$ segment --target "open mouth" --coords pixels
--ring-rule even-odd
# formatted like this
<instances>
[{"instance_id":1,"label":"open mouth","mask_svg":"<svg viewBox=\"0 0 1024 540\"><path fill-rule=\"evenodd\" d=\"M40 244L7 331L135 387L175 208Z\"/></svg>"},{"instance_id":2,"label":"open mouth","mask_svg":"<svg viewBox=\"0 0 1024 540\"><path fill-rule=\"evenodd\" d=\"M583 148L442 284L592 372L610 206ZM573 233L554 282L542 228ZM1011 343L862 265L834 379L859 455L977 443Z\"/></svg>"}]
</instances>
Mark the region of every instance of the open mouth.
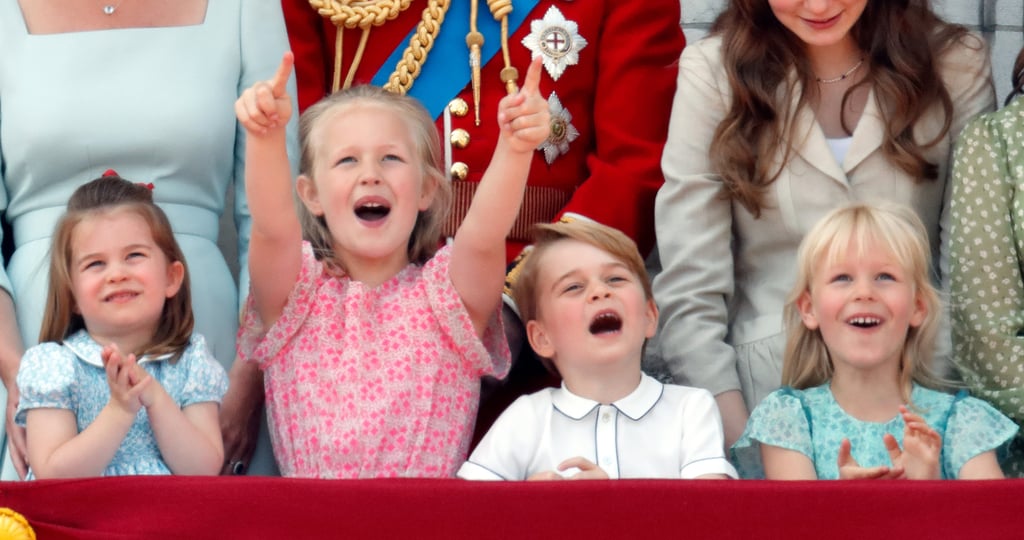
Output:
<instances>
[{"instance_id":1,"label":"open mouth","mask_svg":"<svg viewBox=\"0 0 1024 540\"><path fill-rule=\"evenodd\" d=\"M613 312L604 312L597 315L592 321L589 327L590 334L598 335L618 332L622 327L622 320L620 316Z\"/></svg>"},{"instance_id":2,"label":"open mouth","mask_svg":"<svg viewBox=\"0 0 1024 540\"><path fill-rule=\"evenodd\" d=\"M138 296L138 293L131 291L121 291L110 294L104 297L104 302L123 302L129 300Z\"/></svg>"},{"instance_id":3,"label":"open mouth","mask_svg":"<svg viewBox=\"0 0 1024 540\"><path fill-rule=\"evenodd\" d=\"M880 318L869 316L859 316L848 319L846 323L859 328L872 328L879 325L883 322Z\"/></svg>"},{"instance_id":4,"label":"open mouth","mask_svg":"<svg viewBox=\"0 0 1024 540\"><path fill-rule=\"evenodd\" d=\"M390 206L382 202L366 202L356 206L355 213L358 219L372 222L381 220L385 218L389 215L391 209Z\"/></svg>"}]
</instances>

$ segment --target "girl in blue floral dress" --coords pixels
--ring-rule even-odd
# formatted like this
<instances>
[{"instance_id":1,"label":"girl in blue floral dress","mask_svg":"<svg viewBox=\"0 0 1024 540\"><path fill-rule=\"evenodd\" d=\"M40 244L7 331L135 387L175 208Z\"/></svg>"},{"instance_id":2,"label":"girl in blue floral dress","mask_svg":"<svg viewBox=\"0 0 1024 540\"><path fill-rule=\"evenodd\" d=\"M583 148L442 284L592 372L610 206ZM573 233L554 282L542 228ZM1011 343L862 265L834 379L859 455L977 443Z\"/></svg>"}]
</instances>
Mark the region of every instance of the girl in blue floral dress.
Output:
<instances>
[{"instance_id":1,"label":"girl in blue floral dress","mask_svg":"<svg viewBox=\"0 0 1024 540\"><path fill-rule=\"evenodd\" d=\"M787 342L782 376L784 387L770 394L753 412L742 436L732 449L741 476L773 479L976 478L1002 478L997 456L1018 429L1015 424L989 405L962 392L953 395L933 389L942 385L931 372L932 348L942 304L929 278L930 261L927 234L919 218L906 207L857 204L835 210L810 230L798 250L798 277L786 305Z\"/></svg>"},{"instance_id":2,"label":"girl in blue floral dress","mask_svg":"<svg viewBox=\"0 0 1024 540\"><path fill-rule=\"evenodd\" d=\"M48 296L39 344L25 352L17 377L20 399L15 420L26 427L30 476L41 478L139 474L217 474L222 466L223 452L217 409L228 384L225 372L210 354L202 337L194 333L186 263L165 214L154 204L150 187L134 184L112 174L83 185L74 192L52 238Z\"/></svg>"}]
</instances>

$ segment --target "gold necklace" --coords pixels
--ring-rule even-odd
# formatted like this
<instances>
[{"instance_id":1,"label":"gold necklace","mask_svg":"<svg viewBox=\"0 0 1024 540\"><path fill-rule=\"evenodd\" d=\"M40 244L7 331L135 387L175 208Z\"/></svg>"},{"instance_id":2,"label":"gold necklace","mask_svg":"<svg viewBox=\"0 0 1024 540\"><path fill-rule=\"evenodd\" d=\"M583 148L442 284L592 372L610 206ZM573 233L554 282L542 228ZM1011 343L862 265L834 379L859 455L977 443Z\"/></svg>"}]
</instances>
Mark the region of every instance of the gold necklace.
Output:
<instances>
[{"instance_id":1,"label":"gold necklace","mask_svg":"<svg viewBox=\"0 0 1024 540\"><path fill-rule=\"evenodd\" d=\"M842 74L834 78L824 79L816 77L816 82L823 84L832 84L837 83L847 78L857 70L862 65L864 61L864 57L861 57L856 64L855 63L852 67Z\"/></svg>"}]
</instances>

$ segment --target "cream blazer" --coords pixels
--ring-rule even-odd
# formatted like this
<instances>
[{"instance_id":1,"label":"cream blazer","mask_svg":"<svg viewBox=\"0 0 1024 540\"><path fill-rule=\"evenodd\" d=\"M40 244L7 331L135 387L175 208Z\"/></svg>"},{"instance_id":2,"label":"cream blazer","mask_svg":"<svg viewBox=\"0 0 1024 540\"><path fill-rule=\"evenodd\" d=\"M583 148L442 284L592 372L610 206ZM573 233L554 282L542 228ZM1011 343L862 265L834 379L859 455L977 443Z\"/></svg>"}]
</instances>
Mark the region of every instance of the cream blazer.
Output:
<instances>
[{"instance_id":1,"label":"cream blazer","mask_svg":"<svg viewBox=\"0 0 1024 540\"><path fill-rule=\"evenodd\" d=\"M655 209L657 244L662 269L653 280L654 295L661 312L660 330L648 348L646 365L649 370L668 372L676 383L706 388L715 394L740 388L749 409L780 385L783 344L782 306L794 280L796 249L806 231L829 211L847 202L883 199L913 206L927 227L934 260L939 261L943 234L940 227L948 197L946 189L952 145L964 124L977 114L994 109L995 97L988 51L982 38L972 36L940 58L941 73L955 105L950 132L925 152L926 159L939 165L939 180L917 182L888 161L880 150L885 126L873 90L869 95L865 110L853 132L851 145L842 163L837 163L811 109L798 110L794 129L787 139L793 151L767 192L766 203L758 220L740 205L729 200L720 178L711 172L708 150L715 129L727 111L731 96L721 58L721 38L712 36L686 47L682 53L667 142L662 161L666 182L657 195ZM923 116L915 128L920 141L933 140L943 125L941 110ZM766 157L779 165L783 160L782 152ZM940 264L936 264L936 283L941 283Z\"/></svg>"}]
</instances>

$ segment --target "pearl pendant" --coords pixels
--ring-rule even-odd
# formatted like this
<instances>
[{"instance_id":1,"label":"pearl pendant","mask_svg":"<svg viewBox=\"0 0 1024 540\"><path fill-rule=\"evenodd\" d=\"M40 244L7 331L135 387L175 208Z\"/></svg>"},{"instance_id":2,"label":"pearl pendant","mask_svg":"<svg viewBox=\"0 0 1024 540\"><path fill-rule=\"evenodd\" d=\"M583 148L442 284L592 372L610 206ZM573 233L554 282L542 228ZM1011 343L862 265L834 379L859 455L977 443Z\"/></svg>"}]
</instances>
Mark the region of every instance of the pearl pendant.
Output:
<instances>
[{"instance_id":1,"label":"pearl pendant","mask_svg":"<svg viewBox=\"0 0 1024 540\"><path fill-rule=\"evenodd\" d=\"M107 15L111 15L115 12L116 8L116 6L112 5L104 5L103 8L103 12Z\"/></svg>"}]
</instances>

